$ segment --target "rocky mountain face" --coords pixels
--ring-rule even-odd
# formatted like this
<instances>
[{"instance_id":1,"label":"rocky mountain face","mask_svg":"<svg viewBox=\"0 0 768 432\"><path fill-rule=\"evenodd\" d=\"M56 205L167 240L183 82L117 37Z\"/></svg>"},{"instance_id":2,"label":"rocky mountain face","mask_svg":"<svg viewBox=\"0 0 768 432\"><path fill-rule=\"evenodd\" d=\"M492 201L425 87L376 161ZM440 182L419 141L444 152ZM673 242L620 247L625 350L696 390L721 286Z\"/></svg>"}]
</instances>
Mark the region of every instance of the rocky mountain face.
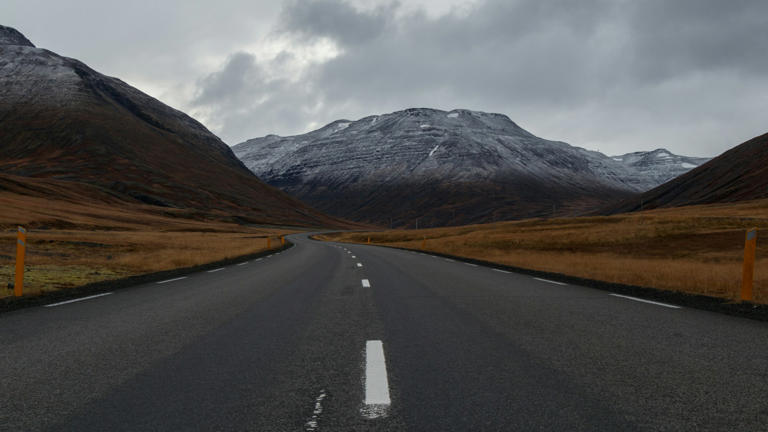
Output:
<instances>
[{"instance_id":1,"label":"rocky mountain face","mask_svg":"<svg viewBox=\"0 0 768 432\"><path fill-rule=\"evenodd\" d=\"M724 203L768 198L768 133L747 141L694 169L639 196L628 199L610 208L609 213L629 212L644 209L674 207L690 205Z\"/></svg>"},{"instance_id":2,"label":"rocky mountain face","mask_svg":"<svg viewBox=\"0 0 768 432\"><path fill-rule=\"evenodd\" d=\"M0 45L11 45L33 47L35 46L21 33L15 29L8 27L0 25Z\"/></svg>"},{"instance_id":3,"label":"rocky mountain face","mask_svg":"<svg viewBox=\"0 0 768 432\"><path fill-rule=\"evenodd\" d=\"M42 178L73 184L87 184L122 202L188 210L194 217L232 220L245 223L271 223L309 225L332 225L338 222L259 180L235 156L230 148L197 121L117 79L100 74L79 61L36 47L19 32L0 25L0 172L16 176Z\"/></svg>"},{"instance_id":4,"label":"rocky mountain face","mask_svg":"<svg viewBox=\"0 0 768 432\"><path fill-rule=\"evenodd\" d=\"M320 209L341 217L392 226L419 226L453 225L540 216L581 214L597 207L631 196L656 184L668 175L673 175L673 168L657 170L673 162L659 157L654 165L651 153L610 157L563 143L538 138L520 127L504 115L465 110L443 111L431 109L408 109L385 115L371 116L355 121L339 120L308 134L286 137L272 135L247 141L233 147L236 155L259 177Z\"/></svg>"}]
</instances>

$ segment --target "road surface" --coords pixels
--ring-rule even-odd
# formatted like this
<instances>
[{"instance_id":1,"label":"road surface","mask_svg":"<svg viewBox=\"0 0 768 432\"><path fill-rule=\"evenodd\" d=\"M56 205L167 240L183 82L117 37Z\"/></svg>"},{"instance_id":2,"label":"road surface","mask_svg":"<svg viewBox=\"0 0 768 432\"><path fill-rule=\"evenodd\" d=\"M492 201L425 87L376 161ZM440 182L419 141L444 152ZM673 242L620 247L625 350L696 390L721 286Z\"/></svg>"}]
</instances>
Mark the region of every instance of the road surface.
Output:
<instances>
[{"instance_id":1,"label":"road surface","mask_svg":"<svg viewBox=\"0 0 768 432\"><path fill-rule=\"evenodd\" d=\"M377 247L316 242L296 234L293 248L267 258L61 304L0 314L0 430L113 431L523 431L687 431L768 430L768 327L766 323L616 295L604 291L557 283L418 253Z\"/></svg>"}]
</instances>

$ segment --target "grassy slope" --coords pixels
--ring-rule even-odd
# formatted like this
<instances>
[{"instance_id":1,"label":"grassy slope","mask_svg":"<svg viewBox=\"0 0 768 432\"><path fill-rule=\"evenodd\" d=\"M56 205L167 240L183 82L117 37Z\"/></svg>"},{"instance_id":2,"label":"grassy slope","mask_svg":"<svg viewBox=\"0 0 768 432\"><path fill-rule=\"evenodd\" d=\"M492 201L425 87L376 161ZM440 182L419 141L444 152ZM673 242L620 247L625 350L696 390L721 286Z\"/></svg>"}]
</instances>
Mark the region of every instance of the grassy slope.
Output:
<instances>
[{"instance_id":1,"label":"grassy slope","mask_svg":"<svg viewBox=\"0 0 768 432\"><path fill-rule=\"evenodd\" d=\"M210 220L196 220L194 215L185 211L138 205L129 207L107 202L81 201L80 192L91 195L94 191L86 186L83 192L66 188L59 190L60 199L51 199L49 194L38 196L23 195L6 190L0 192L0 267L0 298L13 294L4 287L13 280L16 248L16 224L22 224L29 228L25 278L25 294L69 288L95 282L158 271L192 266L258 252L267 248L266 237L270 235L272 248L279 246L278 236L299 230L291 227L251 227ZM42 180L29 180L37 191L54 192L60 185Z\"/></svg>"},{"instance_id":2,"label":"grassy slope","mask_svg":"<svg viewBox=\"0 0 768 432\"><path fill-rule=\"evenodd\" d=\"M758 241L756 273L756 301L768 304L768 199L740 203L685 207L603 217L539 219L479 225L418 230L341 233L323 237L327 239L364 243L370 237L373 243L415 249L420 249L425 238L425 250L528 268L611 282L652 287L736 299L740 288L745 228L760 227L763 240Z\"/></svg>"}]
</instances>

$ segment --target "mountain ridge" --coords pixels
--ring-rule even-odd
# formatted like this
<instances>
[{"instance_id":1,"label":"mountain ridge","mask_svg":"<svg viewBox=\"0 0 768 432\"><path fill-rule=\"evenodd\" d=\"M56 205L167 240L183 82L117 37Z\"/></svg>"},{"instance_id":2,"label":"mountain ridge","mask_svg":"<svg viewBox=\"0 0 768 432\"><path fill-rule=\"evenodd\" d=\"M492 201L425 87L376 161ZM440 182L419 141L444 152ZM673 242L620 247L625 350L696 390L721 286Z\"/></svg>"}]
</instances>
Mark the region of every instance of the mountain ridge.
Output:
<instances>
[{"instance_id":1,"label":"mountain ridge","mask_svg":"<svg viewBox=\"0 0 768 432\"><path fill-rule=\"evenodd\" d=\"M343 223L319 212L261 181L246 168L227 145L196 120L117 79L99 73L82 62L24 43L25 37L9 27L0 27L0 34L7 43L0 45L0 139L0 171L16 176L42 178L65 182L91 184L129 204L138 203L189 210L190 214L249 223L264 223L302 225L338 225Z\"/></svg>"},{"instance_id":2,"label":"mountain ridge","mask_svg":"<svg viewBox=\"0 0 768 432\"><path fill-rule=\"evenodd\" d=\"M628 155L612 158L601 153L538 137L524 129L504 114L458 109L447 111L429 108L411 108L387 114L367 116L355 121L340 119L305 134L283 137L273 134L249 140L232 147L236 155L260 178L325 211L347 218L386 225L415 226L417 218L436 224L478 223L504 219L558 215L573 215L587 213L592 206L601 207L613 201L629 197L655 185L624 160ZM400 208L393 208L392 201L401 203ZM660 172L657 177L675 174Z\"/></svg>"},{"instance_id":3,"label":"mountain ridge","mask_svg":"<svg viewBox=\"0 0 768 432\"><path fill-rule=\"evenodd\" d=\"M1 25L0 26L0 45L17 45L22 46L35 47L35 45L20 32L13 28Z\"/></svg>"},{"instance_id":4,"label":"mountain ridge","mask_svg":"<svg viewBox=\"0 0 768 432\"><path fill-rule=\"evenodd\" d=\"M602 206L611 200L628 197L642 190L643 185L629 175L627 165L600 153L537 137L521 127L506 115L461 109L446 111L429 108L411 108L387 114L366 116L358 120L337 120L309 133L285 137L273 134L245 141L233 147L236 155L259 177L325 211L344 217L387 225L414 226L420 217L438 224L476 223L503 219L585 213L592 206ZM403 204L399 210L390 207L392 199Z\"/></svg>"}]
</instances>

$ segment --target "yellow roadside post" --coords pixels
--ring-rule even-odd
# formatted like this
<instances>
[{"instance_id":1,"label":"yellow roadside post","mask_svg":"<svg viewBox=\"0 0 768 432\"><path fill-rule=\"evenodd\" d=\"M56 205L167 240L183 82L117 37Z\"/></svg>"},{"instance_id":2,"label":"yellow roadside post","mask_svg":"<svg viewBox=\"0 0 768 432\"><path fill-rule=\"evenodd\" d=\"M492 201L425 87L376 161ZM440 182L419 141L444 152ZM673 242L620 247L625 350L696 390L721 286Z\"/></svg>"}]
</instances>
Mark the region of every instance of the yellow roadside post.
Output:
<instances>
[{"instance_id":1,"label":"yellow roadside post","mask_svg":"<svg viewBox=\"0 0 768 432\"><path fill-rule=\"evenodd\" d=\"M369 235L367 242L369 245L371 243L371 239Z\"/></svg>"},{"instance_id":2,"label":"yellow roadside post","mask_svg":"<svg viewBox=\"0 0 768 432\"><path fill-rule=\"evenodd\" d=\"M284 246L285 244L285 240L284 236L281 236L281 246Z\"/></svg>"},{"instance_id":3,"label":"yellow roadside post","mask_svg":"<svg viewBox=\"0 0 768 432\"><path fill-rule=\"evenodd\" d=\"M23 293L24 269L24 265L26 244L26 230L20 226L18 227L17 242L17 247L16 268L15 272L14 295L19 298Z\"/></svg>"},{"instance_id":4,"label":"yellow roadside post","mask_svg":"<svg viewBox=\"0 0 768 432\"><path fill-rule=\"evenodd\" d=\"M753 301L753 293L754 271L756 250L757 234L757 228L753 228L747 231L744 254L743 273L742 277L741 300L744 301Z\"/></svg>"}]
</instances>

